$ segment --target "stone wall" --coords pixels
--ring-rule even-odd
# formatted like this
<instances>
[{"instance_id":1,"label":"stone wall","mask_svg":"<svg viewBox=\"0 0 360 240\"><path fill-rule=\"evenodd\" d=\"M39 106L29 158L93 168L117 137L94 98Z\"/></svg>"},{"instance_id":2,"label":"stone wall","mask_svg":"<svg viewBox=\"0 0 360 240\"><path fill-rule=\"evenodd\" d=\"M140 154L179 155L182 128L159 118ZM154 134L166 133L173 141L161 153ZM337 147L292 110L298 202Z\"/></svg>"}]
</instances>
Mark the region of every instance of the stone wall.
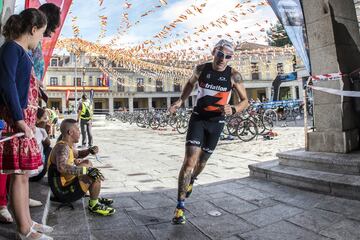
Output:
<instances>
[{"instance_id":1,"label":"stone wall","mask_svg":"<svg viewBox=\"0 0 360 240\"><path fill-rule=\"evenodd\" d=\"M14 13L15 4L15 0L0 0L0 30L2 30L2 27L4 23L5 23L8 18L8 17ZM3 44L4 40L4 39L1 33L0 36L0 46Z\"/></svg>"},{"instance_id":2,"label":"stone wall","mask_svg":"<svg viewBox=\"0 0 360 240\"><path fill-rule=\"evenodd\" d=\"M360 37L354 2L351 0L320 0L316 1L310 0L302 0L303 5L309 41L310 55L312 70L312 75L324 74L341 72L347 74L352 72L360 67ZM308 148L310 151L333 152L339 152L341 153L353 151L359 148L359 114L355 112L354 98L343 97L317 91L314 91L314 115L316 132L308 133ZM331 81L315 82L314 85L322 87L343 90L353 90L353 85L348 77L344 76L340 81Z\"/></svg>"}]
</instances>

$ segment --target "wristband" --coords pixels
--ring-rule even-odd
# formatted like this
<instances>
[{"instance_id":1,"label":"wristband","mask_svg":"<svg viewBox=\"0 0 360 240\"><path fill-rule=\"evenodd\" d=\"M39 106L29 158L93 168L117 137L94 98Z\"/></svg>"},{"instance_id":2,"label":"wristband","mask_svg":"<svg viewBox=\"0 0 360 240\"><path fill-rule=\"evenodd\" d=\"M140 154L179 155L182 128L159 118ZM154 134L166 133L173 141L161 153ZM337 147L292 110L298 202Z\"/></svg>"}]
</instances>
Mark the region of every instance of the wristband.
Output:
<instances>
[{"instance_id":1,"label":"wristband","mask_svg":"<svg viewBox=\"0 0 360 240\"><path fill-rule=\"evenodd\" d=\"M82 175L86 175L87 173L87 168L86 167L82 167Z\"/></svg>"},{"instance_id":2,"label":"wristband","mask_svg":"<svg viewBox=\"0 0 360 240\"><path fill-rule=\"evenodd\" d=\"M232 109L232 113L233 115L237 112L235 107L233 106L230 108Z\"/></svg>"},{"instance_id":3,"label":"wristband","mask_svg":"<svg viewBox=\"0 0 360 240\"><path fill-rule=\"evenodd\" d=\"M91 146L90 148L88 148L89 153L93 155L95 154L95 152L92 148Z\"/></svg>"}]
</instances>

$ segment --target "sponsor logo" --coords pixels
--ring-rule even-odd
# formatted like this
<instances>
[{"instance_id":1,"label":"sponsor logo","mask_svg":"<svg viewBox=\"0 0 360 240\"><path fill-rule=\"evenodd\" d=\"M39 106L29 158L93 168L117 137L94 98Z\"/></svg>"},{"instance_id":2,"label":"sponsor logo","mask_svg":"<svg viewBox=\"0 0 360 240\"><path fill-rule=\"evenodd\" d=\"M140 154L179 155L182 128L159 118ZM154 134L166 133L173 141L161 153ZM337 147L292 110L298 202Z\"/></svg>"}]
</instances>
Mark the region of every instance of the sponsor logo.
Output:
<instances>
[{"instance_id":1,"label":"sponsor logo","mask_svg":"<svg viewBox=\"0 0 360 240\"><path fill-rule=\"evenodd\" d=\"M188 140L187 143L188 143L196 145L200 145L201 144L200 141L192 140Z\"/></svg>"},{"instance_id":2,"label":"sponsor logo","mask_svg":"<svg viewBox=\"0 0 360 240\"><path fill-rule=\"evenodd\" d=\"M224 77L219 77L218 81L226 81L226 78Z\"/></svg>"},{"instance_id":3,"label":"sponsor logo","mask_svg":"<svg viewBox=\"0 0 360 240\"><path fill-rule=\"evenodd\" d=\"M227 92L228 91L227 87L223 87L216 85L211 84L202 82L201 84L200 82L200 87L211 90L223 92Z\"/></svg>"},{"instance_id":4,"label":"sponsor logo","mask_svg":"<svg viewBox=\"0 0 360 240\"><path fill-rule=\"evenodd\" d=\"M206 77L208 79L212 78L211 77L211 74L207 74Z\"/></svg>"}]
</instances>

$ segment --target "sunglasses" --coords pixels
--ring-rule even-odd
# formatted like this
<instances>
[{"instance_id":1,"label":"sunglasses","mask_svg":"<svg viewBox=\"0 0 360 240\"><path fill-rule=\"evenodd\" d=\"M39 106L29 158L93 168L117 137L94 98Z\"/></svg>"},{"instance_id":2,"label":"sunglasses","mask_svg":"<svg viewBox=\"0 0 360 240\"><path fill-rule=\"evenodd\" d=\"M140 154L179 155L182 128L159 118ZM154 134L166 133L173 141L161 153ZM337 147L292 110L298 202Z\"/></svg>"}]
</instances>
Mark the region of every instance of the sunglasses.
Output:
<instances>
[{"instance_id":1,"label":"sunglasses","mask_svg":"<svg viewBox=\"0 0 360 240\"><path fill-rule=\"evenodd\" d=\"M231 59L233 55L227 55L223 52L219 50L216 50L215 52L215 56L218 58L223 58L228 60Z\"/></svg>"}]
</instances>

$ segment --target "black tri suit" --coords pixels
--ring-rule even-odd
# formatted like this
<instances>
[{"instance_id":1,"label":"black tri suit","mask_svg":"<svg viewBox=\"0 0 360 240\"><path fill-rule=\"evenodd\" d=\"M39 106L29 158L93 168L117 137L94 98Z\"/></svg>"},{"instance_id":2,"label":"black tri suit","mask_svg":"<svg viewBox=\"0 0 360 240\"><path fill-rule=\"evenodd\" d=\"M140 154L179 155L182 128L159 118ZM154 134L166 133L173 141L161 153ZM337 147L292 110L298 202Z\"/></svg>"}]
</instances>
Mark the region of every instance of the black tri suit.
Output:
<instances>
[{"instance_id":1,"label":"black tri suit","mask_svg":"<svg viewBox=\"0 0 360 240\"><path fill-rule=\"evenodd\" d=\"M198 90L196 103L190 119L186 140L186 146L196 146L201 148L205 152L211 154L215 149L224 126L224 121L225 117L222 110L225 105L229 103L231 96L232 85L231 80L231 75L232 69L228 65L225 70L221 72L212 69L212 62L206 63L202 71L198 80Z\"/></svg>"}]
</instances>

